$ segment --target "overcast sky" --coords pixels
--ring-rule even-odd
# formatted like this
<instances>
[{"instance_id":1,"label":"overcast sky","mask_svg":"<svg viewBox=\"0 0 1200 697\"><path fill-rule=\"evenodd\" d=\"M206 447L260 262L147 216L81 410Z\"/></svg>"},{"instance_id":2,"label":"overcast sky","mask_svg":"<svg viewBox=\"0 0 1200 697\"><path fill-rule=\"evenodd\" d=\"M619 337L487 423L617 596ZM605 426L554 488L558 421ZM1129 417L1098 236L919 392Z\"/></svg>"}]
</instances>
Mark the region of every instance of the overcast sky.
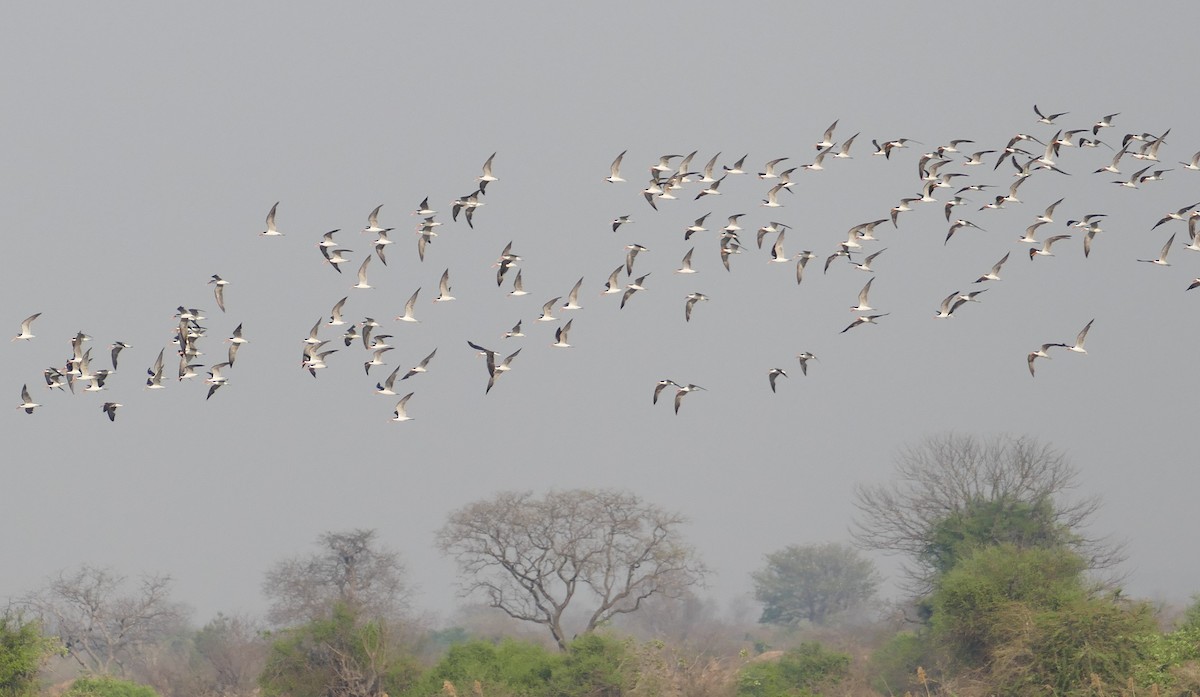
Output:
<instances>
[{"instance_id":1,"label":"overcast sky","mask_svg":"<svg viewBox=\"0 0 1200 697\"><path fill-rule=\"evenodd\" d=\"M1200 588L1200 557L1194 553L1196 351L1200 290L1184 291L1200 275L1200 254L1184 248L1187 224L1154 222L1171 210L1200 201L1200 173L1182 167L1198 149L1195 31L1200 9L1186 2L1157 7L1143 18L1119 3L875 4L871 12L806 3L377 3L25 4L9 11L0 32L4 80L4 166L0 168L3 326L16 335L21 320L35 311L34 340L4 344L1 374L13 406L24 382L43 408L0 412L6 454L0 488L9 533L3 536L0 598L37 588L52 573L85 562L177 578L176 596L196 608L198 622L217 612L261 612L263 571L276 559L308 551L321 531L377 527L385 543L401 551L418 586L417 604L448 615L456 605L454 566L432 547L449 511L505 488L623 487L692 519L687 534L716 572L707 592L723 602L746 592L764 554L789 544L849 539L854 485L889 479L896 450L932 434L1031 434L1064 449L1084 474L1081 494L1101 494L1106 504L1095 527L1129 542L1127 592L1179 600ZM942 205L954 188L879 229L871 305L891 314L842 334L867 274L840 262L820 272L851 225L885 217L902 197L918 194L920 154L952 139L972 139L963 151L1002 148L1019 131L1048 139L1058 128L1088 128L1105 114L1121 113L1100 138L1119 147L1123 133L1169 133L1155 168L1169 168L1163 180L1119 188L1111 183L1149 164L1125 156L1120 175L1092 174L1111 160L1113 151L1063 148L1057 164L1071 176L1037 171L1002 210L977 210L1014 181L1012 166L962 167L960 158L942 172L967 173L960 181L996 187L954 210L985 230L961 230L946 245ZM378 319L393 338L387 363L364 376L362 346L341 347L317 379L300 369L301 342L345 295L347 320ZM247 339L225 388L206 401L201 376L179 384L170 342L178 305L207 311L201 363L224 360L224 340L240 322ZM696 183L654 212L640 196L658 156L698 151L693 168L721 152L718 168L747 153L747 176L730 176L718 195L695 201ZM132 343L101 394L48 392L40 373L70 357L69 338L81 330L93 337L93 368L108 367L109 344ZM811 164L823 130L839 118L835 141L861 131L846 161L827 157L821 172L798 171L778 210L760 206L770 185L754 176L768 159ZM752 245L756 228L773 220L791 225L783 251L819 255L796 286L793 264L772 264ZM394 228L387 266L369 266L370 290L350 289L373 236L361 234L369 212L381 203L380 224ZM619 311L620 295L599 296L605 280L635 242L648 248L635 262L647 285ZM580 275L582 310L561 313L574 320L569 349L550 348L558 322L536 322L543 301L565 295ZM979 302L960 308L951 319L933 319L942 297L963 289L1008 251L1013 256ZM438 348L428 372L396 385L415 420L389 423L395 398L373 394L373 385ZM495 182L489 185L473 229L450 220L450 201L473 192L483 163L495 151ZM1041 259L1016 240L1051 201L1066 198L1038 235L1076 233ZM1031 379L1024 356L1044 342L1068 342L1095 317L1085 356L1058 351ZM509 298L490 266L510 239L529 296ZM428 195L442 228L421 263L410 213ZM465 344L469 339L507 354L525 348L486 397L485 362ZM719 229L739 212L746 249L725 272L717 254ZM651 392L664 377L708 388L687 397L677 417L669 401L651 406ZM1064 222L1090 213L1107 213L1089 260L1080 251L1082 235ZM334 227L352 262L338 275L315 244ZM167 390L144 391L144 376L160 349L167 348ZM916 139L890 158L872 157L871 139ZM418 325L392 321L419 286ZM1169 234L1177 234L1169 268L1135 260L1155 258ZM439 276L448 268L456 301L434 304ZM205 281L218 273L228 281L225 314ZM609 162L626 149L622 175L629 181L606 184ZM279 200L277 237L263 238L264 216ZM1066 113L1055 126L1038 124L1031 106ZM674 275L681 258L694 245L696 275ZM685 242L683 229L709 211L706 231ZM707 294L685 323L684 298L691 291ZM795 354L808 350L820 357L801 375ZM770 368L787 370L773 395L766 380ZM123 405L114 424L99 407L105 400ZM519 318L525 339L500 338ZM610 221L628 213L634 221L614 233Z\"/></svg>"}]
</instances>

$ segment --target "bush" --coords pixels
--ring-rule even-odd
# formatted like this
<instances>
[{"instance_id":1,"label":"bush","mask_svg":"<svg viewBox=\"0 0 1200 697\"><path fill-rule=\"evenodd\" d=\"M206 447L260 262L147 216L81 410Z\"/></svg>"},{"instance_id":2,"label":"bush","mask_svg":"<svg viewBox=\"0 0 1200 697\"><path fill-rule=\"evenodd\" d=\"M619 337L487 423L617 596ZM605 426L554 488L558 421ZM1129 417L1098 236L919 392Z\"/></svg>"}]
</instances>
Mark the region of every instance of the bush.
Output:
<instances>
[{"instance_id":1,"label":"bush","mask_svg":"<svg viewBox=\"0 0 1200 697\"><path fill-rule=\"evenodd\" d=\"M446 682L452 684L460 694L469 694L477 681L486 697L619 697L633 686L636 675L636 657L625 642L590 632L572 641L565 652L552 651L535 644L509 639L494 644L483 640L476 640L452 646L440 662L422 676L413 688L406 692L406 697L431 697L443 695Z\"/></svg>"},{"instance_id":2,"label":"bush","mask_svg":"<svg viewBox=\"0 0 1200 697\"><path fill-rule=\"evenodd\" d=\"M23 697L37 693L36 678L46 658L61 649L56 639L43 635L39 624L34 621L27 621L7 614L0 616L0 697Z\"/></svg>"},{"instance_id":3,"label":"bush","mask_svg":"<svg viewBox=\"0 0 1200 697\"><path fill-rule=\"evenodd\" d=\"M808 697L820 694L821 687L835 684L846 678L849 673L850 659L848 655L826 650L818 642L806 642L784 654L778 661L753 663L744 667L737 680L737 697Z\"/></svg>"},{"instance_id":4,"label":"bush","mask_svg":"<svg viewBox=\"0 0 1200 697\"><path fill-rule=\"evenodd\" d=\"M899 694L921 690L916 678L917 667L928 668L935 663L931 654L931 649L927 636L906 632L897 635L872 653L867 668L871 686L882 694Z\"/></svg>"},{"instance_id":5,"label":"bush","mask_svg":"<svg viewBox=\"0 0 1200 697\"><path fill-rule=\"evenodd\" d=\"M158 693L151 687L110 676L95 676L76 679L68 690L64 693L63 697L159 697Z\"/></svg>"}]
</instances>

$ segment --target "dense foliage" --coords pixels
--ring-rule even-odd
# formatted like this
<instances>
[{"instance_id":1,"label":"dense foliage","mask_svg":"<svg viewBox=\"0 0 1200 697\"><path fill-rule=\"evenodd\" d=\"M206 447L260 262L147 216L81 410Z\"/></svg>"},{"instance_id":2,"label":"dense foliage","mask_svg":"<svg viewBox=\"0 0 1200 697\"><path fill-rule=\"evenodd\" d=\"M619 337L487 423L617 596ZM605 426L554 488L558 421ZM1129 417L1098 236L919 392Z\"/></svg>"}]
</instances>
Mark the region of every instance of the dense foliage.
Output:
<instances>
[{"instance_id":1,"label":"dense foliage","mask_svg":"<svg viewBox=\"0 0 1200 697\"><path fill-rule=\"evenodd\" d=\"M737 680L736 697L806 697L822 694L822 688L832 687L847 677L850 665L850 657L845 654L828 651L817 642L807 642L787 652L777 660L755 662L743 668Z\"/></svg>"},{"instance_id":2,"label":"dense foliage","mask_svg":"<svg viewBox=\"0 0 1200 697\"><path fill-rule=\"evenodd\" d=\"M36 693L38 674L45 660L52 654L60 650L58 641L44 635L38 622L8 614L0 615L0 697L25 697Z\"/></svg>"},{"instance_id":3,"label":"dense foliage","mask_svg":"<svg viewBox=\"0 0 1200 697\"><path fill-rule=\"evenodd\" d=\"M89 676L76 679L68 690L64 693L63 697L159 697L158 693L151 687L111 676Z\"/></svg>"}]
</instances>

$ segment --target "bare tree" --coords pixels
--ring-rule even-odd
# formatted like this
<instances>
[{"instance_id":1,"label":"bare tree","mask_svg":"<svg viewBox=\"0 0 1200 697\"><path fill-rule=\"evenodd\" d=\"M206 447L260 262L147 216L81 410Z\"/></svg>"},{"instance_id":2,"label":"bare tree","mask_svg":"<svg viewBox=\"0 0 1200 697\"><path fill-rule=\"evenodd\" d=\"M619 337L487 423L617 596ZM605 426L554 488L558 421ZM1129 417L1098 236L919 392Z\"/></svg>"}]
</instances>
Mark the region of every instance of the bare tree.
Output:
<instances>
[{"instance_id":1,"label":"bare tree","mask_svg":"<svg viewBox=\"0 0 1200 697\"><path fill-rule=\"evenodd\" d=\"M517 619L546 626L559 648L565 649L571 636L563 624L573 603L584 604L581 632L589 632L612 617L638 610L646 599L656 595L674 597L702 581L707 570L679 534L685 518L643 501L632 494L607 489L552 491L538 499L530 492L507 492L470 504L452 514L436 536L439 548L456 559L463 574L463 594L481 593L492 606Z\"/></svg>"},{"instance_id":2,"label":"bare tree","mask_svg":"<svg viewBox=\"0 0 1200 697\"><path fill-rule=\"evenodd\" d=\"M969 515L982 504L1013 511L1018 506L1043 508L1057 542L1067 545L1086 559L1091 569L1111 568L1124 559L1122 546L1106 538L1088 537L1086 529L1101 505L1098 496L1068 498L1078 486L1079 473L1063 452L1030 436L1000 436L984 439L968 435L946 434L928 438L899 452L895 465L895 481L885 484L855 486L855 505L859 512L851 533L861 547L908 555L912 564L905 567L910 590L921 596L929 591L938 570L930 553L938 528L954 516Z\"/></svg>"},{"instance_id":3,"label":"bare tree","mask_svg":"<svg viewBox=\"0 0 1200 697\"><path fill-rule=\"evenodd\" d=\"M73 572L62 572L48 582L47 586L24 597L18 602L38 615L47 631L58 636L69 655L85 669L97 673L125 676L127 662L183 623L187 614L184 607L169 598L171 580L169 576L147 575L139 579L136 590L127 591L128 579L108 569L84 565Z\"/></svg>"},{"instance_id":4,"label":"bare tree","mask_svg":"<svg viewBox=\"0 0 1200 697\"><path fill-rule=\"evenodd\" d=\"M263 592L272 600L267 619L278 625L296 624L328 616L335 603L342 603L356 615L375 618L396 618L406 607L406 597L409 591L403 565L397 553L380 546L376 539L376 530L357 529L345 532L326 532L318 538L319 552L306 557L298 557L281 561L268 570L263 585Z\"/></svg>"}]
</instances>

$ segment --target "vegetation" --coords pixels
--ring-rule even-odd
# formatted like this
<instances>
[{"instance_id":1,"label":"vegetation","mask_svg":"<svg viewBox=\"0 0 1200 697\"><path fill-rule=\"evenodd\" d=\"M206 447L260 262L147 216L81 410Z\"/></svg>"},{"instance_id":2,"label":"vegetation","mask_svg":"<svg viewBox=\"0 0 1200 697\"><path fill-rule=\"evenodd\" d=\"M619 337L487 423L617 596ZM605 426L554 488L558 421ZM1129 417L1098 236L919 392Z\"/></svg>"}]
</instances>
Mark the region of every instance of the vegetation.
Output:
<instances>
[{"instance_id":1,"label":"vegetation","mask_svg":"<svg viewBox=\"0 0 1200 697\"><path fill-rule=\"evenodd\" d=\"M83 677L76 679L68 690L64 693L63 697L159 697L158 693L151 687L111 676L103 675Z\"/></svg>"},{"instance_id":2,"label":"vegetation","mask_svg":"<svg viewBox=\"0 0 1200 697\"><path fill-rule=\"evenodd\" d=\"M793 545L767 555L766 567L753 573L756 599L764 605L759 622L793 626L805 621L815 625L823 625L833 617L861 606L874 595L879 579L872 563L861 557L855 549L846 545L831 543L814 545Z\"/></svg>"},{"instance_id":3,"label":"vegetation","mask_svg":"<svg viewBox=\"0 0 1200 697\"><path fill-rule=\"evenodd\" d=\"M727 611L693 593L705 570L679 532L684 520L630 494L603 490L504 494L455 511L437 537L441 547L460 561L465 589L488 600L458 626L429 628L409 613L407 581L399 555L381 546L374 529L325 533L313 553L272 565L262 586L271 603L270 626L250 617L218 615L199 629L189 627L185 610L170 597L170 578L148 574L135 583L108 569L86 566L50 578L45 587L17 599L0 619L0 697L35 697L41 685L75 676L61 697L313 697L805 697L821 695L1081 696L1200 695L1200 597L1176 615L1161 613L1091 576L1116 549L1088 535L1084 526L1098 501L1065 499L1076 475L1059 452L1028 439L982 441L950 435L902 454L900 484L860 490L860 510L874 501L895 516L865 515L856 533L861 545L908 554L913 593L897 611L869 622L835 622L870 600L879 581L873 566L853 548L837 544L793 545L766 555L764 567L751 573L761 607Z\"/></svg>"},{"instance_id":4,"label":"vegetation","mask_svg":"<svg viewBox=\"0 0 1200 697\"><path fill-rule=\"evenodd\" d=\"M831 688L847 678L849 674L850 659L849 655L828 651L817 642L806 642L791 650L775 661L762 661L748 665L740 673L736 690L737 697L807 697L824 693L822 688Z\"/></svg>"},{"instance_id":5,"label":"vegetation","mask_svg":"<svg viewBox=\"0 0 1200 697\"><path fill-rule=\"evenodd\" d=\"M507 492L469 505L451 514L437 536L439 547L458 561L463 577L464 594L482 594L490 605L516 619L546 626L557 645L565 652L568 644L568 610L578 612L579 605L589 603L580 633L588 633L616 616L637 611L652 596L676 597L701 581L707 570L682 538L683 517L642 501L639 497L620 491L592 489L550 492L538 499L530 492Z\"/></svg>"},{"instance_id":6,"label":"vegetation","mask_svg":"<svg viewBox=\"0 0 1200 697\"><path fill-rule=\"evenodd\" d=\"M6 613L0 616L0 697L27 697L37 693L37 679L39 672L48 658L61 650L61 646L54 638L43 635L39 622L25 619L12 614Z\"/></svg>"}]
</instances>

